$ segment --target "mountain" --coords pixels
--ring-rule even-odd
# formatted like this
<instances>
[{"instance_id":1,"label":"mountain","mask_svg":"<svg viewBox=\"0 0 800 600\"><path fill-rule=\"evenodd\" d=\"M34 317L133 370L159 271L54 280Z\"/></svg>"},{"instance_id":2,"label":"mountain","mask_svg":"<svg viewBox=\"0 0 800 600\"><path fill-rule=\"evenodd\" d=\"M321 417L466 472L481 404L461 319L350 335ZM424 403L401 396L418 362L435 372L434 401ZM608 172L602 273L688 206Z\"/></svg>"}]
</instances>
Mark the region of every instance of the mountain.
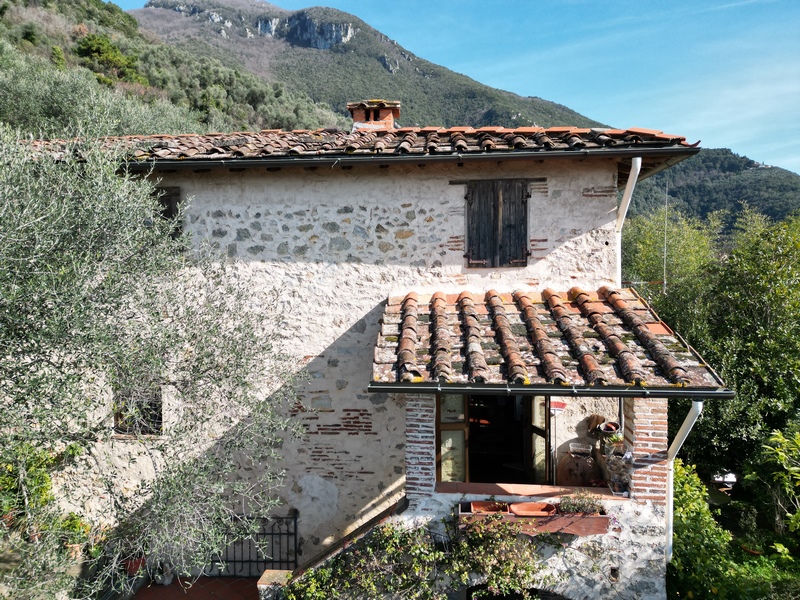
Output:
<instances>
[{"instance_id":1,"label":"mountain","mask_svg":"<svg viewBox=\"0 0 800 600\"><path fill-rule=\"evenodd\" d=\"M345 102L378 96L403 101L401 124L440 125L594 125L598 123L563 106L538 98L526 98L486 86L416 56L351 14L325 8L290 11L256 0L151 0L147 8L126 13L112 3L101 0L0 0L0 120L33 136L60 136L103 113L113 125L106 133L120 134L337 127L350 127ZM670 205L700 219L719 209L735 215L745 203L777 220L800 209L800 175L763 165L725 149L710 149L638 184L630 212L646 214L663 203L668 180Z\"/></svg>"},{"instance_id":2,"label":"mountain","mask_svg":"<svg viewBox=\"0 0 800 600\"><path fill-rule=\"evenodd\" d=\"M494 125L563 125L596 126L600 123L556 103L533 97L524 97L487 86L416 56L357 17L334 9L317 7L298 11L288 11L267 3L251 0L150 0L144 9L131 11L142 28L154 32L160 39L200 55L213 56L230 66L242 68L271 81L281 81L289 91L302 93L346 115L345 103L370 98L398 99L402 101L401 125L475 126Z\"/></svg>"},{"instance_id":3,"label":"mountain","mask_svg":"<svg viewBox=\"0 0 800 600\"><path fill-rule=\"evenodd\" d=\"M221 131L259 130L263 128L310 129L329 127L349 128L349 118L313 101L305 93L289 91L279 82L268 82L244 69L225 65L215 58L165 44L149 33L140 31L137 21L114 4L103 0L61 0L57 2L36 0L0 0L0 120L31 135L48 137L59 136L96 120L95 115L107 115L103 120L106 133L121 134L216 130Z\"/></svg>"},{"instance_id":4,"label":"mountain","mask_svg":"<svg viewBox=\"0 0 800 600\"><path fill-rule=\"evenodd\" d=\"M631 214L646 214L664 205L667 189L669 196L669 205L691 216L703 219L714 211L728 211L730 216L722 220L728 227L744 204L778 221L800 210L800 175L781 168L768 166L738 155L727 149L704 149L698 154L674 166L643 181L637 185L631 205Z\"/></svg>"}]
</instances>

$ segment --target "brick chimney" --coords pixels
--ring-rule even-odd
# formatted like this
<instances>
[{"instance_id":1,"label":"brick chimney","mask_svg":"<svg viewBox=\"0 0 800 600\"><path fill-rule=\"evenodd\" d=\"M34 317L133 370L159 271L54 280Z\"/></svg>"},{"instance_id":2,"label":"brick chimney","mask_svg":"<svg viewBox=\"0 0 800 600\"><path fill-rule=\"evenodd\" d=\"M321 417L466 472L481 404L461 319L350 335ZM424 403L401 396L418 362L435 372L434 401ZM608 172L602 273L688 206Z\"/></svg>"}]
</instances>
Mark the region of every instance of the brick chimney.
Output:
<instances>
[{"instance_id":1,"label":"brick chimney","mask_svg":"<svg viewBox=\"0 0 800 600\"><path fill-rule=\"evenodd\" d=\"M376 131L381 131L394 129L395 125L395 120L400 118L400 101L390 101L379 99L372 99L363 101L348 103L347 108L350 112L354 121L353 126L353 131L364 129Z\"/></svg>"}]
</instances>

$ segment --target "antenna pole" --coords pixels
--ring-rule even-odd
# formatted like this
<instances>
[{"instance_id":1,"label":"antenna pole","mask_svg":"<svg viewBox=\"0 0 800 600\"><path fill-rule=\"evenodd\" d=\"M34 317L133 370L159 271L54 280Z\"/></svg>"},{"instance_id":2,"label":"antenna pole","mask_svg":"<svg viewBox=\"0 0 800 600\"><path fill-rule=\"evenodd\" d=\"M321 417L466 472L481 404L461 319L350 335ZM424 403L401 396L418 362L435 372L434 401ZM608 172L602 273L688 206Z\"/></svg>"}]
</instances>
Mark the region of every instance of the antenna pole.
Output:
<instances>
[{"instance_id":1,"label":"antenna pole","mask_svg":"<svg viewBox=\"0 0 800 600\"><path fill-rule=\"evenodd\" d=\"M669 184L668 179L666 179L665 196L665 207L664 230L663 260L662 294L662 295L666 295L667 278L667 238L668 230L667 232L668 222L668 194Z\"/></svg>"}]
</instances>

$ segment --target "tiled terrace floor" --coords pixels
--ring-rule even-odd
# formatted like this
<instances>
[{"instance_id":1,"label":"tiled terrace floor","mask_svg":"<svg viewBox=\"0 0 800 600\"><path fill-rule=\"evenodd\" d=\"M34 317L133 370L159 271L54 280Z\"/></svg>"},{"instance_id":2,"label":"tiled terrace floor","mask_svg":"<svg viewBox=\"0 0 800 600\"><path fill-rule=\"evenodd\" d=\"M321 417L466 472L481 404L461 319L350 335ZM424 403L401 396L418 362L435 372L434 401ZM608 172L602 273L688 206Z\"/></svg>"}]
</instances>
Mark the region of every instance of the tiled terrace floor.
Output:
<instances>
[{"instance_id":1,"label":"tiled terrace floor","mask_svg":"<svg viewBox=\"0 0 800 600\"><path fill-rule=\"evenodd\" d=\"M136 600L258 600L257 578L210 577L200 577L190 588L185 581L183 587L176 579L170 586L165 586L153 584L140 590L135 596Z\"/></svg>"}]
</instances>

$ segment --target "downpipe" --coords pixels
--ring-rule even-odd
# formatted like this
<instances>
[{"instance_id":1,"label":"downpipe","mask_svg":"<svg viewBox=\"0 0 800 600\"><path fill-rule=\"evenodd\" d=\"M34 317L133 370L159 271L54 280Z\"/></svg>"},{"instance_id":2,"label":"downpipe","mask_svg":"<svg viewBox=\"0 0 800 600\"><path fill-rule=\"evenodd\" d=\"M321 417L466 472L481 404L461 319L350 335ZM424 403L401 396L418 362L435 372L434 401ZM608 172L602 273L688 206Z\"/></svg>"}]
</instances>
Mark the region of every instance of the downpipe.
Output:
<instances>
[{"instance_id":1,"label":"downpipe","mask_svg":"<svg viewBox=\"0 0 800 600\"><path fill-rule=\"evenodd\" d=\"M620 288L622 284L622 230L636 184L641 170L642 160L642 156L634 156L631 161L631 168L621 202L617 214L617 219L615 229L617 253L616 278L616 287Z\"/></svg>"},{"instance_id":2,"label":"downpipe","mask_svg":"<svg viewBox=\"0 0 800 600\"><path fill-rule=\"evenodd\" d=\"M680 428L668 450L667 457L667 467L666 514L666 563L671 562L673 555L673 537L674 515L673 516L674 504L673 494L674 488L674 460L684 443L703 410L703 400L693 400L691 409L686 416Z\"/></svg>"}]
</instances>

